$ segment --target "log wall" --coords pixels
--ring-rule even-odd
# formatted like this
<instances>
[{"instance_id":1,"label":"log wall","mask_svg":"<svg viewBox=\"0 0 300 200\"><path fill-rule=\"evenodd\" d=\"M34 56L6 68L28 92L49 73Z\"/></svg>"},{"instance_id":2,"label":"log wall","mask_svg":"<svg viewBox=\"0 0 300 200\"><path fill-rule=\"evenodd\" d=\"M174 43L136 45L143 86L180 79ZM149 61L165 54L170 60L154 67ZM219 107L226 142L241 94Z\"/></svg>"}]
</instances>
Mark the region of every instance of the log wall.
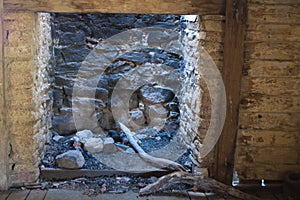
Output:
<instances>
[{"instance_id":1,"label":"log wall","mask_svg":"<svg viewBox=\"0 0 300 200\"><path fill-rule=\"evenodd\" d=\"M285 174L289 171L295 171L300 170L300 148L299 144L300 134L300 50L300 31L299 26L300 16L299 1L259 0L248 0L247 25L246 30L244 56L244 63L242 75L240 108L235 163L235 167L241 180L259 179L282 180Z\"/></svg>"}]
</instances>

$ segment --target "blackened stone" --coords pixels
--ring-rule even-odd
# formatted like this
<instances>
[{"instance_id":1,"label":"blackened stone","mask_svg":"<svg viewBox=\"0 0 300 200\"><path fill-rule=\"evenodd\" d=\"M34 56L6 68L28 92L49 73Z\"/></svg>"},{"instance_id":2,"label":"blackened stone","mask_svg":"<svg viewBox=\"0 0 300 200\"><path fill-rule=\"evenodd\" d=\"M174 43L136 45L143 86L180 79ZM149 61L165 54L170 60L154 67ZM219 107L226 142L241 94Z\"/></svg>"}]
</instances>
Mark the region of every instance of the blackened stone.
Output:
<instances>
[{"instance_id":1,"label":"blackened stone","mask_svg":"<svg viewBox=\"0 0 300 200\"><path fill-rule=\"evenodd\" d=\"M147 62L151 62L151 55L146 53L140 52L130 52L125 54L124 54L119 57L118 58L117 60L125 61L129 61L135 63L139 65L143 64Z\"/></svg>"},{"instance_id":2,"label":"blackened stone","mask_svg":"<svg viewBox=\"0 0 300 200\"><path fill-rule=\"evenodd\" d=\"M72 45L85 44L85 37L86 37L84 32L80 30L75 33L71 33L69 32L63 33L61 37L60 38L60 45Z\"/></svg>"},{"instance_id":3,"label":"blackened stone","mask_svg":"<svg viewBox=\"0 0 300 200\"><path fill-rule=\"evenodd\" d=\"M53 118L52 123L54 131L55 131L60 135L64 136L73 134L78 131L77 130L75 126L73 118L72 113L67 114L58 116L55 115Z\"/></svg>"},{"instance_id":4,"label":"blackened stone","mask_svg":"<svg viewBox=\"0 0 300 200\"><path fill-rule=\"evenodd\" d=\"M139 107L139 101L137 92L134 92L131 97L129 101L129 107L130 111L132 109L134 109Z\"/></svg>"},{"instance_id":5,"label":"blackened stone","mask_svg":"<svg viewBox=\"0 0 300 200\"><path fill-rule=\"evenodd\" d=\"M97 88L96 90L95 97L96 99L100 99L101 100L105 103L109 102L108 101L108 96L109 94L107 89L103 88Z\"/></svg>"},{"instance_id":6,"label":"blackened stone","mask_svg":"<svg viewBox=\"0 0 300 200\"><path fill-rule=\"evenodd\" d=\"M66 76L56 76L55 79L55 85L58 86L69 86L71 87L73 85L74 81L73 79Z\"/></svg>"},{"instance_id":7,"label":"blackened stone","mask_svg":"<svg viewBox=\"0 0 300 200\"><path fill-rule=\"evenodd\" d=\"M164 60L163 64L173 68L173 69L177 69L181 68L181 66L179 60L173 59L169 59L165 61Z\"/></svg>"},{"instance_id":8,"label":"blackened stone","mask_svg":"<svg viewBox=\"0 0 300 200\"><path fill-rule=\"evenodd\" d=\"M115 128L115 123L112 113L107 109L103 109L102 111L97 113L97 116L98 122L101 128L105 129L106 130L112 129Z\"/></svg>"},{"instance_id":9,"label":"blackened stone","mask_svg":"<svg viewBox=\"0 0 300 200\"><path fill-rule=\"evenodd\" d=\"M152 104L165 103L170 101L174 98L174 94L171 90L163 88L157 87L149 86L145 85L147 86L143 86L140 90L140 95L142 100Z\"/></svg>"},{"instance_id":10,"label":"blackened stone","mask_svg":"<svg viewBox=\"0 0 300 200\"><path fill-rule=\"evenodd\" d=\"M115 130L109 130L108 132L108 136L113 138L114 140L114 142L122 142L122 136L121 138L120 134L117 134L119 133Z\"/></svg>"},{"instance_id":11,"label":"blackened stone","mask_svg":"<svg viewBox=\"0 0 300 200\"><path fill-rule=\"evenodd\" d=\"M53 108L59 108L62 106L63 100L62 102L63 96L62 91L57 89L54 89L52 95L53 93Z\"/></svg>"},{"instance_id":12,"label":"blackened stone","mask_svg":"<svg viewBox=\"0 0 300 200\"><path fill-rule=\"evenodd\" d=\"M91 50L85 45L78 45L78 46L70 48L71 47L68 47L60 49L55 48L55 52L56 60L61 61L58 63L69 62L80 62L84 61L86 57L90 52Z\"/></svg>"},{"instance_id":13,"label":"blackened stone","mask_svg":"<svg viewBox=\"0 0 300 200\"><path fill-rule=\"evenodd\" d=\"M179 113L180 112L179 109L178 103L172 102L171 102L166 105L166 106L170 111Z\"/></svg>"}]
</instances>

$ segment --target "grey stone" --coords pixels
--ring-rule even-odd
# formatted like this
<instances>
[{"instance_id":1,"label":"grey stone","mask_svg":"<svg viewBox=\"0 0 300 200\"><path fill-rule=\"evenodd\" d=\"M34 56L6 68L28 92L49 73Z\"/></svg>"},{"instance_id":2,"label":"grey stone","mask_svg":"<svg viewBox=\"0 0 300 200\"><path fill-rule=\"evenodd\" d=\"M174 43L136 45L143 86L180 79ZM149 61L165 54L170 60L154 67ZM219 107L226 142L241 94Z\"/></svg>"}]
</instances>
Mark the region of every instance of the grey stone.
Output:
<instances>
[{"instance_id":1,"label":"grey stone","mask_svg":"<svg viewBox=\"0 0 300 200\"><path fill-rule=\"evenodd\" d=\"M133 154L137 153L133 150L135 149L130 148L127 148L125 152L132 154Z\"/></svg>"},{"instance_id":2,"label":"grey stone","mask_svg":"<svg viewBox=\"0 0 300 200\"><path fill-rule=\"evenodd\" d=\"M74 123L73 117L71 113L68 114L59 116L54 115L52 122L53 129L60 135L64 136L73 134L78 131L77 130Z\"/></svg>"},{"instance_id":3,"label":"grey stone","mask_svg":"<svg viewBox=\"0 0 300 200\"><path fill-rule=\"evenodd\" d=\"M155 105L150 105L147 107L148 113L151 119L152 117L159 118L167 118L169 111L161 105L159 104Z\"/></svg>"},{"instance_id":4,"label":"grey stone","mask_svg":"<svg viewBox=\"0 0 300 200\"><path fill-rule=\"evenodd\" d=\"M108 90L104 88L97 88L95 92L96 92L95 94L95 98L98 99L102 100L105 104L106 103L108 102L108 98L109 94L108 95Z\"/></svg>"},{"instance_id":5,"label":"grey stone","mask_svg":"<svg viewBox=\"0 0 300 200\"><path fill-rule=\"evenodd\" d=\"M117 151L117 147L115 146L113 138L109 137L107 137L103 139L103 146L104 144L103 151L101 152L106 153L113 153Z\"/></svg>"},{"instance_id":6,"label":"grey stone","mask_svg":"<svg viewBox=\"0 0 300 200\"><path fill-rule=\"evenodd\" d=\"M58 166L58 167L62 168L71 169L77 169L83 167L85 160L81 152L77 150L70 150L66 152L57 156L56 157L56 162Z\"/></svg>"},{"instance_id":7,"label":"grey stone","mask_svg":"<svg viewBox=\"0 0 300 200\"><path fill-rule=\"evenodd\" d=\"M89 138L85 140L84 144L84 148L85 150L90 152L93 153L97 153L102 152L104 147L104 143L102 139L100 138Z\"/></svg>"},{"instance_id":8,"label":"grey stone","mask_svg":"<svg viewBox=\"0 0 300 200\"><path fill-rule=\"evenodd\" d=\"M59 135L55 135L53 138L53 140L57 142L64 138L64 137Z\"/></svg>"},{"instance_id":9,"label":"grey stone","mask_svg":"<svg viewBox=\"0 0 300 200\"><path fill-rule=\"evenodd\" d=\"M177 112L172 112L171 110L169 117L175 118L179 117L180 114Z\"/></svg>"},{"instance_id":10,"label":"grey stone","mask_svg":"<svg viewBox=\"0 0 300 200\"><path fill-rule=\"evenodd\" d=\"M135 110L130 111L130 120L131 124L132 122L136 124L137 125L144 125L146 121L144 114L141 110L137 109L133 109Z\"/></svg>"},{"instance_id":11,"label":"grey stone","mask_svg":"<svg viewBox=\"0 0 300 200\"><path fill-rule=\"evenodd\" d=\"M96 117L97 115L98 122L101 128L108 130L110 129L114 129L115 127L115 123L112 113L107 109L103 109L103 110L99 112L98 111Z\"/></svg>"},{"instance_id":12,"label":"grey stone","mask_svg":"<svg viewBox=\"0 0 300 200\"><path fill-rule=\"evenodd\" d=\"M85 143L87 139L88 140L90 138L92 138L94 134L93 133L92 131L88 130L83 130L78 132L77 131L76 136L79 137L80 141L83 143Z\"/></svg>"},{"instance_id":13,"label":"grey stone","mask_svg":"<svg viewBox=\"0 0 300 200\"><path fill-rule=\"evenodd\" d=\"M159 87L155 87L146 85L147 86L144 86L140 89L141 99L146 102L154 104L163 103L171 101L174 97L174 93L171 90Z\"/></svg>"}]
</instances>

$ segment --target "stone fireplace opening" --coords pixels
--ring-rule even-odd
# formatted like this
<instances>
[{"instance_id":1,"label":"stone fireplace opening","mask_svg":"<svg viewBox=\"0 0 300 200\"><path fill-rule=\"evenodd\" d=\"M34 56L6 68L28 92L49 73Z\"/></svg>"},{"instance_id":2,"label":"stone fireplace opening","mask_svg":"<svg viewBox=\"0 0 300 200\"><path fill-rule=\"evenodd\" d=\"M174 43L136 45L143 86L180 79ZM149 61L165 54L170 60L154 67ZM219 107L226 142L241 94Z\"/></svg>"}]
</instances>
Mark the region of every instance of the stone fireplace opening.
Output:
<instances>
[{"instance_id":1,"label":"stone fireplace opening","mask_svg":"<svg viewBox=\"0 0 300 200\"><path fill-rule=\"evenodd\" d=\"M137 142L145 152L176 161L180 160L187 170L192 170L192 163L190 158L197 150L194 144L199 127L200 117L200 74L197 61L198 49L205 36L205 32L201 29L199 16L193 15L182 16L178 15L124 14L66 14L54 13L49 15L51 30L51 67L49 71L50 92L52 96L52 118L44 154L41 164L42 169L49 168L84 169L96 170L113 169L136 172L143 171L154 171L158 169L150 165L139 158L118 123L122 122L132 131ZM134 44L134 42L143 43L138 38L148 36L147 44ZM122 51L119 45L125 41L128 49ZM127 42L133 37L133 42Z\"/></svg>"}]
</instances>

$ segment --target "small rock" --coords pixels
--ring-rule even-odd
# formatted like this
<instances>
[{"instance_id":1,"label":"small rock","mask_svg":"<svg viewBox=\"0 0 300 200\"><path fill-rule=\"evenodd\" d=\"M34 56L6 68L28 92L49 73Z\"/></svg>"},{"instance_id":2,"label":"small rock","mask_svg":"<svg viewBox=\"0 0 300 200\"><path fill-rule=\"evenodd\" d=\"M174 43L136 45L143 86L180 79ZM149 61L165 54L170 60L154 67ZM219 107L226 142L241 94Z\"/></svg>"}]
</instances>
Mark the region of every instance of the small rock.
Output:
<instances>
[{"instance_id":1,"label":"small rock","mask_svg":"<svg viewBox=\"0 0 300 200\"><path fill-rule=\"evenodd\" d=\"M70 150L66 152L57 156L56 157L56 162L58 166L58 167L62 168L71 169L76 169L80 168L84 165L85 161L85 160L81 152L77 150Z\"/></svg>"},{"instance_id":2,"label":"small rock","mask_svg":"<svg viewBox=\"0 0 300 200\"><path fill-rule=\"evenodd\" d=\"M161 137L157 136L156 138L155 136L155 140L159 141L160 139L161 141Z\"/></svg>"},{"instance_id":3,"label":"small rock","mask_svg":"<svg viewBox=\"0 0 300 200\"><path fill-rule=\"evenodd\" d=\"M180 117L178 116L181 115L177 112L175 112L171 111L169 115L169 117L174 118Z\"/></svg>"},{"instance_id":4,"label":"small rock","mask_svg":"<svg viewBox=\"0 0 300 200\"><path fill-rule=\"evenodd\" d=\"M65 115L54 115L52 122L53 129L60 135L65 136L71 135L78 131L77 130L75 126L72 113L69 113Z\"/></svg>"},{"instance_id":5,"label":"small rock","mask_svg":"<svg viewBox=\"0 0 300 200\"><path fill-rule=\"evenodd\" d=\"M162 106L163 105L157 104L159 105L152 105L148 106L148 113L150 117L151 118L155 117L156 118L167 118L169 111Z\"/></svg>"},{"instance_id":6,"label":"small rock","mask_svg":"<svg viewBox=\"0 0 300 200\"><path fill-rule=\"evenodd\" d=\"M172 135L168 132L162 132L155 134L155 137L158 137L171 139L172 137Z\"/></svg>"},{"instance_id":7,"label":"small rock","mask_svg":"<svg viewBox=\"0 0 300 200\"><path fill-rule=\"evenodd\" d=\"M103 145L104 145L103 149L103 153L113 153L117 151L117 147L114 145L114 141L113 138L109 137L105 138L104 137Z\"/></svg>"},{"instance_id":8,"label":"small rock","mask_svg":"<svg viewBox=\"0 0 300 200\"><path fill-rule=\"evenodd\" d=\"M146 101L153 104L170 102L174 97L174 93L171 90L160 87L156 87L145 85L147 86L143 86L140 90L141 98L143 101Z\"/></svg>"},{"instance_id":9,"label":"small rock","mask_svg":"<svg viewBox=\"0 0 300 200\"><path fill-rule=\"evenodd\" d=\"M54 141L58 142L65 137L59 135L55 135L53 138Z\"/></svg>"},{"instance_id":10,"label":"small rock","mask_svg":"<svg viewBox=\"0 0 300 200\"><path fill-rule=\"evenodd\" d=\"M136 134L136 138L138 138L140 140L144 139L148 137L148 135L144 134Z\"/></svg>"},{"instance_id":11,"label":"small rock","mask_svg":"<svg viewBox=\"0 0 300 200\"><path fill-rule=\"evenodd\" d=\"M115 130L109 130L108 132L108 136L113 138L115 142L122 142L122 136L121 138L120 134L117 134L119 133Z\"/></svg>"},{"instance_id":12,"label":"small rock","mask_svg":"<svg viewBox=\"0 0 300 200\"><path fill-rule=\"evenodd\" d=\"M84 149L89 152L93 153L97 153L102 152L104 147L104 143L102 139L100 138L90 138L86 140L84 144Z\"/></svg>"},{"instance_id":13,"label":"small rock","mask_svg":"<svg viewBox=\"0 0 300 200\"><path fill-rule=\"evenodd\" d=\"M97 112L97 113L96 117L97 115L98 122L101 127L101 128L106 129L110 129L114 128L115 124L115 123L112 113L108 109L104 109L100 112Z\"/></svg>"},{"instance_id":14,"label":"small rock","mask_svg":"<svg viewBox=\"0 0 300 200\"><path fill-rule=\"evenodd\" d=\"M130 121L133 122L138 125L144 125L145 123L145 117L143 113L140 109L135 109L131 111L130 112Z\"/></svg>"},{"instance_id":15,"label":"small rock","mask_svg":"<svg viewBox=\"0 0 300 200\"><path fill-rule=\"evenodd\" d=\"M76 133L77 138L78 137L82 143L85 143L86 140L93 137L94 133L93 135L92 131L88 130L83 130Z\"/></svg>"},{"instance_id":16,"label":"small rock","mask_svg":"<svg viewBox=\"0 0 300 200\"><path fill-rule=\"evenodd\" d=\"M133 150L135 149L129 148L127 148L125 152L128 153L133 154L137 153Z\"/></svg>"}]
</instances>

